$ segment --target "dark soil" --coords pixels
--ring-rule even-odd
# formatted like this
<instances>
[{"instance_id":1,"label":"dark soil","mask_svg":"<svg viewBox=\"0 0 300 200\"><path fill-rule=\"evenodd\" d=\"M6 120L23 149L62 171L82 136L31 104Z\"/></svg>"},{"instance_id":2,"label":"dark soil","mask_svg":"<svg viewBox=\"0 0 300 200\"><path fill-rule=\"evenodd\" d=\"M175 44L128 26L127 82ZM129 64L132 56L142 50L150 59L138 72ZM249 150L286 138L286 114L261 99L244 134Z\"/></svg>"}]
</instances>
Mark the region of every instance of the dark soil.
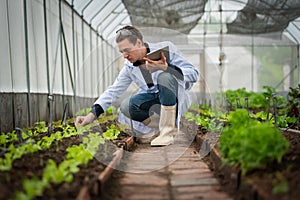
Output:
<instances>
[{"instance_id":1,"label":"dark soil","mask_svg":"<svg viewBox=\"0 0 300 200\"><path fill-rule=\"evenodd\" d=\"M215 168L216 164L210 155L203 158L203 159L209 166L221 183L223 190L230 194L235 199L255 199L278 200L294 200L299 199L300 193L299 187L300 183L300 133L291 131L282 131L282 133L289 142L291 147L283 157L281 162L279 163L275 161L260 169L254 170L245 175L241 175L240 183L239 180L240 171L238 167L221 166L220 168ZM202 127L197 127L197 135L201 140L203 142L207 133ZM182 124L183 128L192 127L194 122L188 122L184 118ZM199 151L203 143L198 143L196 147ZM218 149L217 144L214 149Z\"/></svg>"},{"instance_id":2,"label":"dark soil","mask_svg":"<svg viewBox=\"0 0 300 200\"><path fill-rule=\"evenodd\" d=\"M274 162L263 168L258 170L253 171L246 175L247 178L251 179L255 185L259 188L264 190L268 194L267 198L272 200L281 199L288 200L299 199L300 193L299 189L300 181L300 133L287 131L288 132L283 132L283 134L290 144L290 147L288 151L283 157L281 163ZM286 183L288 187L286 192L280 190L276 192L276 188L282 188L285 184ZM282 185L282 187L279 186Z\"/></svg>"},{"instance_id":3,"label":"dark soil","mask_svg":"<svg viewBox=\"0 0 300 200\"><path fill-rule=\"evenodd\" d=\"M24 155L23 157L14 161L11 171L0 171L0 186L1 190L0 195L0 200L9 199L14 198L16 192L23 190L22 182L26 179L31 179L34 177L41 179L43 171L49 159L53 160L58 164L64 160L67 153L66 150L69 146L81 144L81 137L77 136L76 137L64 138L61 142L53 143L49 150ZM104 170L106 165L102 163L109 163L114 153L118 148L116 144L121 141L125 141L125 139L129 137L126 133L121 132L121 133L117 140L113 141L113 145L108 145L106 144L100 147L96 157L100 156L109 159L107 160L100 160L95 158L88 163L87 166L80 166L80 171L74 175L74 179L71 183L53 184L45 190L42 197L38 197L35 199L76 199L83 186L87 186L89 190L91 197L96 199L99 195L99 191L95 189L97 179L100 173ZM111 121L100 125L103 131L105 131L107 126L111 125L114 121ZM41 137L35 137L34 140L39 140ZM53 130L54 132L59 130ZM46 133L40 134L45 135Z\"/></svg>"}]
</instances>

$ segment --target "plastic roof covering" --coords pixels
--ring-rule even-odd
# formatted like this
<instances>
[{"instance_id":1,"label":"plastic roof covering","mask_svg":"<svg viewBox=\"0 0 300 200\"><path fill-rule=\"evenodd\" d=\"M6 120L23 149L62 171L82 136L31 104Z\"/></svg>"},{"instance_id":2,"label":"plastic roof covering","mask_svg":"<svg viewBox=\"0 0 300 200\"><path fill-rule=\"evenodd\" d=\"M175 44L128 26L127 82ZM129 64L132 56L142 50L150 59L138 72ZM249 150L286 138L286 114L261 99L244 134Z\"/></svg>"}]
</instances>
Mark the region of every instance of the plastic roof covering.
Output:
<instances>
[{"instance_id":1,"label":"plastic roof covering","mask_svg":"<svg viewBox=\"0 0 300 200\"><path fill-rule=\"evenodd\" d=\"M74 9L96 30L97 30L104 39L112 38L117 29L124 25L131 24L138 26L148 26L162 27L176 30L186 34L197 33L194 29L198 27L199 23L211 23L211 19L215 18L225 25L223 33L244 34L275 33L284 33L293 43L298 44L300 43L300 6L300 1L290 0L197 0L66 0L70 5L74 5Z\"/></svg>"},{"instance_id":2,"label":"plastic roof covering","mask_svg":"<svg viewBox=\"0 0 300 200\"><path fill-rule=\"evenodd\" d=\"M288 26L289 22L295 20L300 14L300 1L290 0L259 0L261 1L255 0L249 0L244 8L238 12L237 18L231 23L227 23L227 28L229 33L243 33L247 34L256 33L266 33L271 32L282 31Z\"/></svg>"},{"instance_id":3,"label":"plastic roof covering","mask_svg":"<svg viewBox=\"0 0 300 200\"><path fill-rule=\"evenodd\" d=\"M86 21L89 24L96 30L106 39L110 37L122 24L131 24L129 16L123 3L119 0L66 0L69 4L74 6L74 8Z\"/></svg>"},{"instance_id":4,"label":"plastic roof covering","mask_svg":"<svg viewBox=\"0 0 300 200\"><path fill-rule=\"evenodd\" d=\"M195 26L203 15L205 6L207 0L200 1L198 0L176 0L178 1L170 0L159 1L153 0L138 1L136 0L123 0L124 5L127 9L131 19L132 24L136 26L143 27L143 26L148 27L154 26L155 27L160 27L172 29L176 30L182 33L188 34Z\"/></svg>"}]
</instances>

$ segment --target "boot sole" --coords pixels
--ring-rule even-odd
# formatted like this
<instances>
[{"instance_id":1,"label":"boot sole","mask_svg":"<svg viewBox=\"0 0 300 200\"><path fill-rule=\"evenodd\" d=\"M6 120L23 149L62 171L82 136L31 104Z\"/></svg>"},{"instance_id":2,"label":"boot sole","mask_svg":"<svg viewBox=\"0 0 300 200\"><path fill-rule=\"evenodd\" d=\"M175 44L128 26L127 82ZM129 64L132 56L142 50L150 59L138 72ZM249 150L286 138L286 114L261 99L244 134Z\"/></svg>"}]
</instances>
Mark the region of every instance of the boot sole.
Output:
<instances>
[{"instance_id":1,"label":"boot sole","mask_svg":"<svg viewBox=\"0 0 300 200\"><path fill-rule=\"evenodd\" d=\"M164 144L151 144L152 147L158 147L171 145L174 143L172 142Z\"/></svg>"}]
</instances>

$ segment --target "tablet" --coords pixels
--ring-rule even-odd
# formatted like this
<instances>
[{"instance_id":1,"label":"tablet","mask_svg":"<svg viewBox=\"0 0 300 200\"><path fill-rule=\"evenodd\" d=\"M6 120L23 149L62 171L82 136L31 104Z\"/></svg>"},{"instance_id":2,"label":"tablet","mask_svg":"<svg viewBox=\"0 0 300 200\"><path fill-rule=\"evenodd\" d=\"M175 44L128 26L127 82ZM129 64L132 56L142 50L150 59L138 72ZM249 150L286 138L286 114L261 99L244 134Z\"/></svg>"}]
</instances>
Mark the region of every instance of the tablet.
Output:
<instances>
[{"instance_id":1,"label":"tablet","mask_svg":"<svg viewBox=\"0 0 300 200\"><path fill-rule=\"evenodd\" d=\"M161 50L163 52L165 56L167 61L169 61L169 46L165 46L165 47L159 49L151 52L146 55L146 57L152 60L160 60L160 54Z\"/></svg>"}]
</instances>

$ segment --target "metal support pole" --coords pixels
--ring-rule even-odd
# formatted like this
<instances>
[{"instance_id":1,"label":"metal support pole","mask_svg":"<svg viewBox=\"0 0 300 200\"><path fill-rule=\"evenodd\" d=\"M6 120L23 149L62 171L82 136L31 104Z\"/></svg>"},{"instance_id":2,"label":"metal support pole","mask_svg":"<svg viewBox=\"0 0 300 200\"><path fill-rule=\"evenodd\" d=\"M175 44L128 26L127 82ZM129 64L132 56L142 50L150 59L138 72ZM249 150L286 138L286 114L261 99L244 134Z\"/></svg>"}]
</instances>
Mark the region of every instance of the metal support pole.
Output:
<instances>
[{"instance_id":1,"label":"metal support pole","mask_svg":"<svg viewBox=\"0 0 300 200\"><path fill-rule=\"evenodd\" d=\"M47 79L48 95L50 94L50 75L49 64L49 60L48 43L48 35L47 18L47 9L46 0L43 0L44 16L44 23L45 39L45 45L46 59L46 63Z\"/></svg>"},{"instance_id":2,"label":"metal support pole","mask_svg":"<svg viewBox=\"0 0 300 200\"><path fill-rule=\"evenodd\" d=\"M254 91L254 52L255 54L254 49L254 36L252 33L251 38L251 90Z\"/></svg>"},{"instance_id":3,"label":"metal support pole","mask_svg":"<svg viewBox=\"0 0 300 200\"><path fill-rule=\"evenodd\" d=\"M96 83L97 87L97 92L96 95L99 96L100 94L99 88L98 87L99 87L98 82L99 84L98 80L99 74L99 36L97 32L96 35L97 33L96 42L96 69L97 85Z\"/></svg>"},{"instance_id":4,"label":"metal support pole","mask_svg":"<svg viewBox=\"0 0 300 200\"><path fill-rule=\"evenodd\" d=\"M297 58L298 72L298 84L300 84L300 54L299 56L300 52L300 46L298 43L297 48Z\"/></svg>"},{"instance_id":5,"label":"metal support pole","mask_svg":"<svg viewBox=\"0 0 300 200\"><path fill-rule=\"evenodd\" d=\"M63 47L64 47L66 59L68 67L69 75L72 89L73 93L75 93L75 89L73 80L72 75L71 67L70 65L70 61L68 53L68 49L65 35L63 23L62 18L61 11L60 12L60 19L61 33L62 39L61 41L63 42L63 46L61 46L62 52L61 51L62 59L62 64L63 62ZM63 100L63 104L65 104L65 91L63 90L64 91ZM62 66L62 72L63 70L63 64ZM60 10L61 10L61 6L60 5ZM63 78L63 82L64 84L64 80Z\"/></svg>"},{"instance_id":6,"label":"metal support pole","mask_svg":"<svg viewBox=\"0 0 300 200\"><path fill-rule=\"evenodd\" d=\"M81 23L82 31L81 29L82 33L82 66L84 65L85 55L85 45L84 30L84 24L83 15L81 16L82 18L82 25ZM83 71L81 72L83 79L82 77L83 82L82 84L83 90L83 94L84 98L86 96L85 87L85 70L81 70Z\"/></svg>"},{"instance_id":7,"label":"metal support pole","mask_svg":"<svg viewBox=\"0 0 300 200\"><path fill-rule=\"evenodd\" d=\"M206 65L207 67L206 58L206 41L207 27L207 23L206 18L203 25L203 31L204 29L203 36L203 49L202 53L200 53L200 72L200 76L201 76L199 80L200 89L200 93L201 97L200 100L200 104L203 104L206 100L206 85L205 81L206 75Z\"/></svg>"},{"instance_id":8,"label":"metal support pole","mask_svg":"<svg viewBox=\"0 0 300 200\"><path fill-rule=\"evenodd\" d=\"M65 85L64 67L64 63L63 46L63 32L62 27L63 29L62 22L63 24L62 20L61 7L62 0L60 0L59 3L59 12L60 28L60 33L59 33L61 38L60 41L60 46L61 52L60 50L61 58L61 72L62 84L62 88L63 96L62 94L63 100L63 106L65 103L65 88L64 84Z\"/></svg>"},{"instance_id":9,"label":"metal support pole","mask_svg":"<svg viewBox=\"0 0 300 200\"><path fill-rule=\"evenodd\" d=\"M105 72L104 72L106 76L104 77L107 77L105 83L107 88L108 84L109 86L110 80L110 68L109 64L110 62L109 57L110 59L109 54L109 49L107 44L104 40L105 44L105 53L107 60L106 58L105 67Z\"/></svg>"},{"instance_id":10,"label":"metal support pole","mask_svg":"<svg viewBox=\"0 0 300 200\"><path fill-rule=\"evenodd\" d=\"M223 92L224 87L223 82L224 69L225 67L224 63L225 57L225 53L223 51L223 32L222 15L222 10L223 12L222 5L222 0L221 0L219 4L220 20L220 29L219 46L219 69L220 75L219 84L220 92Z\"/></svg>"},{"instance_id":11,"label":"metal support pole","mask_svg":"<svg viewBox=\"0 0 300 200\"><path fill-rule=\"evenodd\" d=\"M31 123L31 106L30 87L30 75L29 58L29 51L28 36L28 32L27 15L27 7L26 0L23 0L24 18L24 24L25 42L25 54L26 70L27 88L27 102L28 108L27 112L28 120L28 125L32 124Z\"/></svg>"},{"instance_id":12,"label":"metal support pole","mask_svg":"<svg viewBox=\"0 0 300 200\"><path fill-rule=\"evenodd\" d=\"M85 58L85 41L84 34L85 36L84 31L84 23L85 21L83 15L84 17L84 12L92 2L94 0L90 0L84 7L81 12L82 24L82 66L84 66ZM85 81L85 70L82 70L83 80L83 93L84 97L86 97L85 84L86 86Z\"/></svg>"},{"instance_id":13,"label":"metal support pole","mask_svg":"<svg viewBox=\"0 0 300 200\"><path fill-rule=\"evenodd\" d=\"M105 43L103 39L102 40L102 71L103 69L102 74L103 79L102 84L102 91L105 91L106 85L105 86L106 81L105 68L105 56L104 52L105 48L104 50L104 45Z\"/></svg>"},{"instance_id":14,"label":"metal support pole","mask_svg":"<svg viewBox=\"0 0 300 200\"><path fill-rule=\"evenodd\" d=\"M93 75L94 77L93 73L94 75L93 70L93 64L92 66L93 61L92 46L92 28L90 23L90 67L91 71L90 75L91 87L94 85L93 82ZM92 90L91 93L92 94L93 94Z\"/></svg>"},{"instance_id":15,"label":"metal support pole","mask_svg":"<svg viewBox=\"0 0 300 200\"><path fill-rule=\"evenodd\" d=\"M9 59L10 65L9 65L11 72L11 87L12 85L11 91L14 91L13 71L12 60L13 60L12 55L11 39L10 26L9 15L8 2L10 1L6 0L6 6L7 22L8 28L7 26L8 34L9 51ZM11 103L12 101L11 107L12 111L14 110L15 98L15 96L13 95L11 95ZM13 127L17 126L16 125L16 118L14 113L12 114L13 120ZM2 128L1 116L0 119L0 131L2 132L1 126Z\"/></svg>"},{"instance_id":16,"label":"metal support pole","mask_svg":"<svg viewBox=\"0 0 300 200\"><path fill-rule=\"evenodd\" d=\"M74 104L72 105L77 105L75 104L77 103L76 100L77 100L76 95L76 75L77 77L76 70L76 60L75 43L75 26L74 9L74 0L72 0L72 36L73 52L73 75L74 81L73 98ZM72 110L75 109L75 106L73 106L72 109ZM75 110L73 111L77 112Z\"/></svg>"},{"instance_id":17,"label":"metal support pole","mask_svg":"<svg viewBox=\"0 0 300 200\"><path fill-rule=\"evenodd\" d=\"M69 74L70 76L70 80L73 92L74 92L74 81L73 81L70 61L68 54L68 48L67 46L65 34L62 19L61 21L61 31L62 39L61 41L63 42L63 46L65 49L66 58L68 67Z\"/></svg>"},{"instance_id":18,"label":"metal support pole","mask_svg":"<svg viewBox=\"0 0 300 200\"><path fill-rule=\"evenodd\" d=\"M48 104L49 116L48 129L47 133L49 137L50 136L52 132L52 128L53 114L53 110L52 112L53 108L53 101L54 103L53 97L52 95L48 95Z\"/></svg>"}]
</instances>

